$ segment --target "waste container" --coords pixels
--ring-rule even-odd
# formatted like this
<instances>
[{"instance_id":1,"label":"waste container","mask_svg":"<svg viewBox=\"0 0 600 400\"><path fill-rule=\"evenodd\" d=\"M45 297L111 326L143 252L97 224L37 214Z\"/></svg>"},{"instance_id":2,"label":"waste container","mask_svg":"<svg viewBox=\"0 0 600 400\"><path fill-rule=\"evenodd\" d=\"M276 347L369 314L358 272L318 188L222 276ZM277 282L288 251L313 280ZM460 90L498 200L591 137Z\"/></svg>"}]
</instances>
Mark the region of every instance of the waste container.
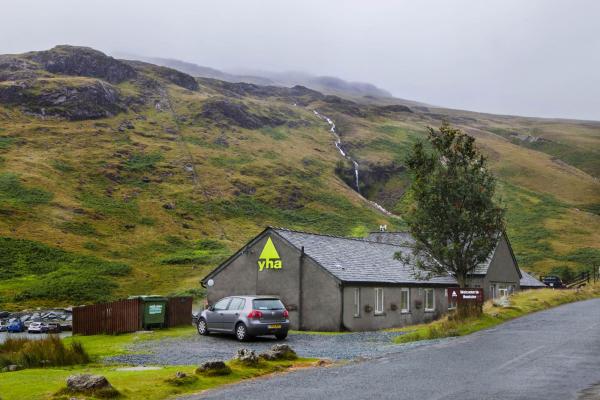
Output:
<instances>
[{"instance_id":1,"label":"waste container","mask_svg":"<svg viewBox=\"0 0 600 400\"><path fill-rule=\"evenodd\" d=\"M140 317L141 319L140 324L143 329L158 328L166 327L166 311L168 300L167 298L160 296L133 296L132 298L136 298L140 299Z\"/></svg>"}]
</instances>

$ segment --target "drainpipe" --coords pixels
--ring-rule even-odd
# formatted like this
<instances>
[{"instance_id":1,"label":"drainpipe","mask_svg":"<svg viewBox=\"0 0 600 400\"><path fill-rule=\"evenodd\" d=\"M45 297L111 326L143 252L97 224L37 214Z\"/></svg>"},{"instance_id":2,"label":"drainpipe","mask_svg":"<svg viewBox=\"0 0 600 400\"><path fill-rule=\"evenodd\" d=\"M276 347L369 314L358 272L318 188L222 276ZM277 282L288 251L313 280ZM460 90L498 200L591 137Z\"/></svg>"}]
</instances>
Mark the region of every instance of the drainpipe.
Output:
<instances>
[{"instance_id":1,"label":"drainpipe","mask_svg":"<svg viewBox=\"0 0 600 400\"><path fill-rule=\"evenodd\" d=\"M301 252L299 260L299 288L298 311L298 330L303 330L303 279L304 259L305 257L304 246L301 247Z\"/></svg>"},{"instance_id":2,"label":"drainpipe","mask_svg":"<svg viewBox=\"0 0 600 400\"><path fill-rule=\"evenodd\" d=\"M343 283L340 283L340 296L341 300L340 315L340 330L343 331L347 330L344 324L344 287Z\"/></svg>"}]
</instances>

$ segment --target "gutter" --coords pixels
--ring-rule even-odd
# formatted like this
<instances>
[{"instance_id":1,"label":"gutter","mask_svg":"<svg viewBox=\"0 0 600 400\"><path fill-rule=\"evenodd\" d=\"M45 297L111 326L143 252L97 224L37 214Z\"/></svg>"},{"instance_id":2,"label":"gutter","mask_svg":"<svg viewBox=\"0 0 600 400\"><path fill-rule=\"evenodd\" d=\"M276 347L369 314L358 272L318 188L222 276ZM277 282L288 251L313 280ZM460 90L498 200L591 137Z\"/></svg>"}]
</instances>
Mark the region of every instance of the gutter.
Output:
<instances>
[{"instance_id":1,"label":"gutter","mask_svg":"<svg viewBox=\"0 0 600 400\"><path fill-rule=\"evenodd\" d=\"M305 257L304 246L302 246L300 255L299 264L299 288L298 311L298 330L302 330L303 326L303 281L304 259Z\"/></svg>"}]
</instances>

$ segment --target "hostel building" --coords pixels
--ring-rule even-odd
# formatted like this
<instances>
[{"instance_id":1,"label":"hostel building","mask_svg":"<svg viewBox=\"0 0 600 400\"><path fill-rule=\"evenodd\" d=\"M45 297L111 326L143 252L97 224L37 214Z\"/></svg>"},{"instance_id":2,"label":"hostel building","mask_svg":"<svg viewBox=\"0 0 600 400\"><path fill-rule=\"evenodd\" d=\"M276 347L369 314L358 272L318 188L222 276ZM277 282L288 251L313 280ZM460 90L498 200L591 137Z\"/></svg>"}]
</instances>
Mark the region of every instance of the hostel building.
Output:
<instances>
[{"instance_id":1,"label":"hostel building","mask_svg":"<svg viewBox=\"0 0 600 400\"><path fill-rule=\"evenodd\" d=\"M281 298L289 311L292 329L326 331L348 330L353 331L373 330L427 322L437 318L448 311L447 288L457 286L455 278L448 276L436 277L428 280L416 279L413 275L411 266L393 258L396 252L410 254L414 242L408 233L376 232L364 239L330 236L269 227L254 238L204 278L201 283L207 288L208 303L212 304L220 298L231 295L275 295ZM521 281L526 278L528 287L544 285L528 275L524 276L518 267L507 238L502 234L493 253L472 275L470 287L482 287L486 298L499 297L521 289Z\"/></svg>"}]
</instances>

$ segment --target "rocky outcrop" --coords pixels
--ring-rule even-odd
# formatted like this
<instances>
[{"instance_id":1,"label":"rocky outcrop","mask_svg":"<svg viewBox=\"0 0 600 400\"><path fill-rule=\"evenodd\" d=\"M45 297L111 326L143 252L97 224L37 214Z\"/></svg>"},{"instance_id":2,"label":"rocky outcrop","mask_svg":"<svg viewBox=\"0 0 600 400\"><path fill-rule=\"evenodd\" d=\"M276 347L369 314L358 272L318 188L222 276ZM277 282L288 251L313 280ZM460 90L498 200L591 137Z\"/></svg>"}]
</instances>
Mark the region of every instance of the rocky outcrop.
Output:
<instances>
[{"instance_id":1,"label":"rocky outcrop","mask_svg":"<svg viewBox=\"0 0 600 400\"><path fill-rule=\"evenodd\" d=\"M114 116L126 109L122 102L119 91L113 86L100 80L91 79L82 81L65 79L39 79L35 81L4 82L0 84L0 103L15 106L19 106L26 112L43 116L57 116L72 120L96 119Z\"/></svg>"},{"instance_id":2,"label":"rocky outcrop","mask_svg":"<svg viewBox=\"0 0 600 400\"><path fill-rule=\"evenodd\" d=\"M13 81L18 80L33 79L40 75L39 66L35 63L29 60L24 59L17 56L9 55L0 55L0 81Z\"/></svg>"},{"instance_id":3,"label":"rocky outcrop","mask_svg":"<svg viewBox=\"0 0 600 400\"><path fill-rule=\"evenodd\" d=\"M296 353L289 345L285 344L274 344L269 351L263 352L258 356L266 360L294 360L298 358Z\"/></svg>"},{"instance_id":4,"label":"rocky outcrop","mask_svg":"<svg viewBox=\"0 0 600 400\"><path fill-rule=\"evenodd\" d=\"M100 78L111 83L119 83L136 77L137 73L135 69L123 62L91 48L65 45L61 45L46 51L34 52L25 54L24 58L40 64L47 72L58 74Z\"/></svg>"},{"instance_id":5,"label":"rocky outcrop","mask_svg":"<svg viewBox=\"0 0 600 400\"><path fill-rule=\"evenodd\" d=\"M366 114L360 106L356 103L352 101L344 99L337 96L329 95L324 97L323 101L327 104L326 110L331 110L357 117L366 117Z\"/></svg>"},{"instance_id":6,"label":"rocky outcrop","mask_svg":"<svg viewBox=\"0 0 600 400\"><path fill-rule=\"evenodd\" d=\"M194 373L207 376L218 376L227 375L232 372L229 366L226 365L224 361L216 360L214 361L209 361L205 362L196 369Z\"/></svg>"},{"instance_id":7,"label":"rocky outcrop","mask_svg":"<svg viewBox=\"0 0 600 400\"><path fill-rule=\"evenodd\" d=\"M101 398L108 398L115 397L119 395L118 391L114 388L104 376L87 374L70 375L66 380L67 392L80 394L91 395Z\"/></svg>"},{"instance_id":8,"label":"rocky outcrop","mask_svg":"<svg viewBox=\"0 0 600 400\"><path fill-rule=\"evenodd\" d=\"M248 129L258 129L267 126L278 126L284 124L285 120L275 115L259 115L250 111L249 107L242 103L223 99L218 99L205 102L200 116L205 119L211 120L218 123L226 122L233 125Z\"/></svg>"},{"instance_id":9,"label":"rocky outcrop","mask_svg":"<svg viewBox=\"0 0 600 400\"><path fill-rule=\"evenodd\" d=\"M254 366L258 364L259 358L255 351L245 348L241 348L237 350L237 354L233 359L245 365L250 366Z\"/></svg>"},{"instance_id":10,"label":"rocky outcrop","mask_svg":"<svg viewBox=\"0 0 600 400\"><path fill-rule=\"evenodd\" d=\"M195 78L189 75L179 71L170 68L164 67L156 67L156 70L159 76L164 79L171 83L189 90L195 91L199 89L199 85Z\"/></svg>"},{"instance_id":11,"label":"rocky outcrop","mask_svg":"<svg viewBox=\"0 0 600 400\"><path fill-rule=\"evenodd\" d=\"M378 115L387 115L395 113L403 112L404 113L411 113L413 112L408 106L396 104L395 105L391 105L375 107L373 108L373 112Z\"/></svg>"}]
</instances>

